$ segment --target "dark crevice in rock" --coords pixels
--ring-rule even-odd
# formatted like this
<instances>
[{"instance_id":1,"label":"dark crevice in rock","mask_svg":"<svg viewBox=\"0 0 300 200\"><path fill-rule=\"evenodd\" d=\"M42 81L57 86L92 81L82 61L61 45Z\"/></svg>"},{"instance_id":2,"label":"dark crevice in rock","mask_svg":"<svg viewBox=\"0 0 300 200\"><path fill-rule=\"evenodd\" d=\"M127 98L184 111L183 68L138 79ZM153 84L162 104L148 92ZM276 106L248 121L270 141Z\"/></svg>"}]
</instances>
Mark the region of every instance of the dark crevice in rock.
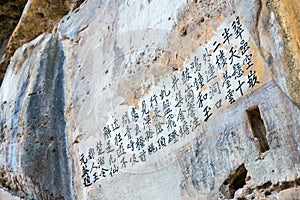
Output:
<instances>
[{"instance_id":1,"label":"dark crevice in rock","mask_svg":"<svg viewBox=\"0 0 300 200\"><path fill-rule=\"evenodd\" d=\"M297 184L296 180L294 181L286 181L274 184L271 188L270 191L271 192L275 191L278 192L291 188L295 187Z\"/></svg>"},{"instance_id":2,"label":"dark crevice in rock","mask_svg":"<svg viewBox=\"0 0 300 200\"><path fill-rule=\"evenodd\" d=\"M260 18L262 9L262 1L260 0L256 2L258 2L258 8L256 16L255 26L256 34L257 32L257 37L258 49L261 49L261 41L259 27Z\"/></svg>"},{"instance_id":3,"label":"dark crevice in rock","mask_svg":"<svg viewBox=\"0 0 300 200\"><path fill-rule=\"evenodd\" d=\"M75 1L75 4L73 10L74 10L80 7L80 5L86 0L79 0Z\"/></svg>"},{"instance_id":4,"label":"dark crevice in rock","mask_svg":"<svg viewBox=\"0 0 300 200\"><path fill-rule=\"evenodd\" d=\"M0 35L0 61L2 57L5 53L7 44L8 44L8 41L11 33L7 33L3 35ZM1 19L0 19L1 22L3 20Z\"/></svg>"},{"instance_id":5,"label":"dark crevice in rock","mask_svg":"<svg viewBox=\"0 0 300 200\"><path fill-rule=\"evenodd\" d=\"M268 181L261 185L259 185L253 188L249 188L246 190L245 191L244 195L245 197L252 194L256 193L262 195L259 197L269 198L267 197L275 193L276 194L280 193L282 191L287 190L293 188L298 188L300 184L296 181L299 179L295 179L294 181L287 181L279 182L274 184L270 181ZM255 197L253 196L252 196L253 198Z\"/></svg>"},{"instance_id":6,"label":"dark crevice in rock","mask_svg":"<svg viewBox=\"0 0 300 200\"><path fill-rule=\"evenodd\" d=\"M233 198L236 191L241 188L246 184L247 170L244 165L245 164L242 164L235 170L231 172L229 176L224 182L221 186L219 190L221 194L224 198Z\"/></svg>"},{"instance_id":7,"label":"dark crevice in rock","mask_svg":"<svg viewBox=\"0 0 300 200\"><path fill-rule=\"evenodd\" d=\"M266 136L266 127L265 127L263 119L261 117L260 112L258 106L254 106L254 107L249 108L246 112L249 120L252 131L252 135L255 140L255 142L258 142L258 146L260 154L261 153L263 153L269 150L270 149Z\"/></svg>"}]
</instances>

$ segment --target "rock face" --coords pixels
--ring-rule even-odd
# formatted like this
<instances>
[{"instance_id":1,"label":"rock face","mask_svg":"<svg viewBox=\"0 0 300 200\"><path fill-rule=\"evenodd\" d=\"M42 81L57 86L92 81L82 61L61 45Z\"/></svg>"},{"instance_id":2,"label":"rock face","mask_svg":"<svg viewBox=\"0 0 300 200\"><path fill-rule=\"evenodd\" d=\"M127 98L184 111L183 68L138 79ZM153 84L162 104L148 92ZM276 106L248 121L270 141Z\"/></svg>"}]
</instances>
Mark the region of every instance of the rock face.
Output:
<instances>
[{"instance_id":1,"label":"rock face","mask_svg":"<svg viewBox=\"0 0 300 200\"><path fill-rule=\"evenodd\" d=\"M299 1L247 1L243 0L235 1L158 1L154 0L132 1L32 1L27 2L20 21L9 40L2 68L6 73L0 89L1 112L0 117L0 187L0 198L9 199L121 199L299 199L300 171L300 144L299 49L300 43L299 32Z\"/></svg>"},{"instance_id":2,"label":"rock face","mask_svg":"<svg viewBox=\"0 0 300 200\"><path fill-rule=\"evenodd\" d=\"M0 13L4 13L1 16L3 20L0 25L2 30L0 33L1 44L0 59L4 53L4 57L0 61L0 82L2 82L3 78L5 72L11 57L18 48L37 37L39 35L45 32L51 33L53 28L57 23L59 19L68 13L68 11L75 9L82 3L82 0L38 0L40 1L34 0L27 1L23 0L19 1L13 0L7 1L0 1L2 6L0 9ZM22 11L26 3L27 2L24 12L21 18L20 17ZM4 52L4 50L6 43L7 46ZM17 24L18 20L20 22ZM14 32L11 34L12 30Z\"/></svg>"},{"instance_id":3,"label":"rock face","mask_svg":"<svg viewBox=\"0 0 300 200\"><path fill-rule=\"evenodd\" d=\"M17 24L19 20L25 5L27 1L25 0L15 1L1 0L0 3L0 54L0 62L2 60L4 55L6 51L6 47L8 43L10 36ZM1 82L2 82L6 69L7 65L6 67L2 67L0 68L1 78Z\"/></svg>"}]
</instances>

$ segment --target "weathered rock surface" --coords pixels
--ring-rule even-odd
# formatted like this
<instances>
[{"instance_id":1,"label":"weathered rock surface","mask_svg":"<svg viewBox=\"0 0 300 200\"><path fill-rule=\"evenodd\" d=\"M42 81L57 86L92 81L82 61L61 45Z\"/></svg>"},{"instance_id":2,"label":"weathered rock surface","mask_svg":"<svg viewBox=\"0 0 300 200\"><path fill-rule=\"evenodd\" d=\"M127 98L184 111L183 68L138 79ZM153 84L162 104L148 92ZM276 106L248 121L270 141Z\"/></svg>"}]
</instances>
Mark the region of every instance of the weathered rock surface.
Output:
<instances>
[{"instance_id":1,"label":"weathered rock surface","mask_svg":"<svg viewBox=\"0 0 300 200\"><path fill-rule=\"evenodd\" d=\"M0 54L0 58L2 57L5 52L6 46L10 35L13 31L17 24L27 1L26 0L16 1L1 0L0 3L0 20L1 18L0 25L0 44L1 49Z\"/></svg>"},{"instance_id":2,"label":"weathered rock surface","mask_svg":"<svg viewBox=\"0 0 300 200\"><path fill-rule=\"evenodd\" d=\"M37 37L39 35L46 32L51 33L53 28L57 23L59 19L66 15L69 11L77 8L83 1L81 0L40 0L20 1L10 0L2 2L3 5L0 10L0 14L3 12L0 26L3 31L0 32L0 38L3 38L3 44L7 45L5 51L1 47L0 58L0 82L2 82L4 74L9 63L11 57L18 48ZM19 18L26 2L27 2L24 12L20 20ZM9 40L6 39L10 36ZM2 58L3 53L4 57ZM17 25L16 23L19 21Z\"/></svg>"},{"instance_id":3,"label":"weathered rock surface","mask_svg":"<svg viewBox=\"0 0 300 200\"><path fill-rule=\"evenodd\" d=\"M300 171L300 153L299 40L299 1L246 1L242 0L230 1L160 1L156 0L132 1L33 1L28 1L19 23L8 43L6 54L11 56L5 61L8 65L0 92L1 111L0 116L0 187L0 198L11 199L18 197L28 199L299 199Z\"/></svg>"},{"instance_id":4,"label":"weathered rock surface","mask_svg":"<svg viewBox=\"0 0 300 200\"><path fill-rule=\"evenodd\" d=\"M19 20L25 5L27 1L25 0L16 1L10 0L12 1L6 0L1 0L0 3L0 59L1 63L4 55L5 55L6 49L10 36L15 28ZM1 78L1 82L2 82L6 69L7 65L5 68L1 67L0 70Z\"/></svg>"}]
</instances>

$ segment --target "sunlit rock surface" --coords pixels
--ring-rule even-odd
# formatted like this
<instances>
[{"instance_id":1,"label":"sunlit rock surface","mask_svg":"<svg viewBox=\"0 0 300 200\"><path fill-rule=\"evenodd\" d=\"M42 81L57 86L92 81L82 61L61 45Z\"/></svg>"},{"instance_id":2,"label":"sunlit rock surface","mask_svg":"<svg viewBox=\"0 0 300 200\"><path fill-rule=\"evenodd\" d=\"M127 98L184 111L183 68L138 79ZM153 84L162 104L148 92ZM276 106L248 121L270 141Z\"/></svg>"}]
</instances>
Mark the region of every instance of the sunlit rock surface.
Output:
<instances>
[{"instance_id":1,"label":"sunlit rock surface","mask_svg":"<svg viewBox=\"0 0 300 200\"><path fill-rule=\"evenodd\" d=\"M0 117L0 181L1 185L0 198L15 199L19 197L26 199L298 199L300 181L299 52L299 1L289 1L169 1L91 1L33 1L28 1L19 23L10 40L20 44L10 59L0 91L1 112ZM43 12L39 19L31 13L39 13L40 8ZM35 24L39 25L34 35L30 34ZM16 36L22 33L29 40L24 43L23 36Z\"/></svg>"}]
</instances>

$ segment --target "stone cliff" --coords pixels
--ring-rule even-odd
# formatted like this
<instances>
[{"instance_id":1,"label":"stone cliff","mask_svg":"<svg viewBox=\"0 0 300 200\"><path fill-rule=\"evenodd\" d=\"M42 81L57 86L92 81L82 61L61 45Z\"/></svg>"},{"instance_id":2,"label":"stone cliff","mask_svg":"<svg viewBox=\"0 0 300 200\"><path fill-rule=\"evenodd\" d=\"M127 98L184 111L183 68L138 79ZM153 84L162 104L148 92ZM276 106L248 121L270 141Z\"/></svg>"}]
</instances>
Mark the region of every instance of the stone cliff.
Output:
<instances>
[{"instance_id":1,"label":"stone cliff","mask_svg":"<svg viewBox=\"0 0 300 200\"><path fill-rule=\"evenodd\" d=\"M174 1L142 0L111 1L91 0L56 0L28 1L0 0L0 47L2 83L0 91L0 199L185 199L299 199L300 195L300 79L300 4L299 0L281 1L257 0L228 0L224 1L206 0L180 0Z\"/></svg>"}]
</instances>

